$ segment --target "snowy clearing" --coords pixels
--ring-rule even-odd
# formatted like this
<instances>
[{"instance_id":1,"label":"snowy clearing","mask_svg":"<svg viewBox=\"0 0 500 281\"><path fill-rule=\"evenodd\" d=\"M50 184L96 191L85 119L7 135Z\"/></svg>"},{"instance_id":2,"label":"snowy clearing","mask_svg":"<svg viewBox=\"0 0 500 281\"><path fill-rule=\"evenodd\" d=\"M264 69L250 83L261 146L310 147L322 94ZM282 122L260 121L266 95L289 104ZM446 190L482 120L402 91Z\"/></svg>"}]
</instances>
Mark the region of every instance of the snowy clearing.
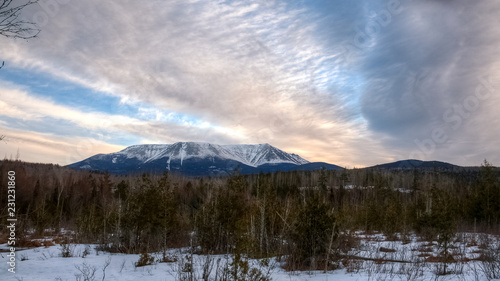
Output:
<instances>
[{"instance_id":1,"label":"snowy clearing","mask_svg":"<svg viewBox=\"0 0 500 281\"><path fill-rule=\"evenodd\" d=\"M336 280L343 281L366 280L497 280L488 275L488 263L483 260L486 251L499 251L499 238L491 235L462 233L456 236L455 242L450 247L453 261L447 264L448 275L435 274L443 270L443 264L438 261L439 251L437 243L419 240L414 236L395 241L388 241L385 236L378 234L367 235L357 232L356 236L360 241L359 247L349 253L350 258L343 259L340 269L326 272L316 271L286 272L275 258L267 260L268 264L258 260L250 260L248 264L274 280ZM141 256L137 254L113 254L96 250L97 245L71 244L32 248L23 250L19 249L16 253L16 274L8 272L7 245L2 243L0 280L51 280L189 280L190 272L195 280L204 280L202 275L210 276L210 280L221 280L221 272L231 264L232 257L226 255L206 256L190 254L189 249L171 249L167 256L171 263L158 262L163 256L159 253L153 253L154 260L153 264L139 267L134 266ZM64 251L71 257L62 257ZM191 270L191 257L193 261Z\"/></svg>"}]
</instances>

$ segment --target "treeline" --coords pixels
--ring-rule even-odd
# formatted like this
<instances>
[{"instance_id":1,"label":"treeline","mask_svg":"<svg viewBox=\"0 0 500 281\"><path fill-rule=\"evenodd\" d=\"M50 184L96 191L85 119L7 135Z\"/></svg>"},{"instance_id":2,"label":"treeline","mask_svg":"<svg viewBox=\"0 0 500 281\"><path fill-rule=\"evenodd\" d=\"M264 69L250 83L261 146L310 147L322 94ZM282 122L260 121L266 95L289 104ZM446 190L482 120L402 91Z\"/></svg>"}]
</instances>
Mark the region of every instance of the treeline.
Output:
<instances>
[{"instance_id":1,"label":"treeline","mask_svg":"<svg viewBox=\"0 0 500 281\"><path fill-rule=\"evenodd\" d=\"M285 256L289 269L335 266L330 262L343 255L351 243L348 233L358 230L379 231L395 239L404 239L407 234L416 233L428 239L451 239L456 231L500 232L500 184L498 170L485 161L480 170L466 169L456 172L409 170L381 170L367 169L300 171L242 176L235 171L233 176L217 178L189 178L174 174L131 176L121 176L85 171L77 171L54 165L35 164L3 160L0 165L0 224L5 224L7 216L7 171L16 171L16 203L18 223L18 237L43 236L48 230L58 232L62 229L74 231L77 242L99 243L104 250L131 253L164 251L172 247L191 246L203 253L237 253L254 257Z\"/></svg>"}]
</instances>

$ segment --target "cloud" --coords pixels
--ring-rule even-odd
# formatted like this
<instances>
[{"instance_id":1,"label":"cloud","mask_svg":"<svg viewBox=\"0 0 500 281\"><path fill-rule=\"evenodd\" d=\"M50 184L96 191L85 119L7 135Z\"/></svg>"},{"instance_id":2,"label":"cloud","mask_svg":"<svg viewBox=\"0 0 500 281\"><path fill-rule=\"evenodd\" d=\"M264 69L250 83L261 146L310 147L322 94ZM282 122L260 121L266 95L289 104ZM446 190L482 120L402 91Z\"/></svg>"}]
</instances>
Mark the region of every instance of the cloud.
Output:
<instances>
[{"instance_id":1,"label":"cloud","mask_svg":"<svg viewBox=\"0 0 500 281\"><path fill-rule=\"evenodd\" d=\"M496 47L500 42L500 33L492 27L500 23L497 16L500 6L496 1L484 1L474 4L467 1L413 1L404 3L402 12L392 18L392 22L381 29L373 46L363 49L362 73L366 80L366 86L360 102L362 113L371 130L391 136L392 140L385 146L399 152L401 158L407 158L412 154L428 160L435 159L450 161L460 164L479 165L483 156L494 157L494 155L485 155L482 150L492 151L500 142L491 134L491 130L500 118L500 114L493 111L500 105L496 91L491 89L500 89L500 81L498 77L500 51ZM476 98L476 88L490 88L491 97L484 99ZM435 141L432 136L435 131L443 131L446 141ZM466 111L466 116L460 116L457 106ZM488 86L483 85L485 80L489 80ZM453 120L460 117L460 124Z\"/></svg>"},{"instance_id":2,"label":"cloud","mask_svg":"<svg viewBox=\"0 0 500 281\"><path fill-rule=\"evenodd\" d=\"M297 139L302 145L312 138L331 139L330 134L339 139L350 138L345 126L352 131L355 125L345 124L348 113L341 103L342 97L328 92L324 83L337 75L325 57L324 46L313 37L314 24L308 21L307 12L302 8L292 9L279 2L260 1L249 4L243 1L220 3L207 1L173 2L166 3L127 1L121 3L88 1L59 6L57 15L49 19L36 43L38 48L31 48L29 44L9 43L16 46L6 52L6 58L19 66L51 73L55 76L112 95L120 96L124 102L145 102L166 110L176 112L206 121L218 129L194 131L188 126L166 126L160 122L147 124L146 134L152 139L200 138L220 143L235 142L268 142L297 148L300 144L290 145L287 139ZM119 129L136 134L144 124L136 124L134 119L120 122ZM92 113L87 116L79 116L74 119L88 119L84 123L88 126L110 119ZM328 129L321 129L322 123L330 123ZM224 131L229 134L221 134L212 132ZM66 111L60 115L73 114Z\"/></svg>"},{"instance_id":3,"label":"cloud","mask_svg":"<svg viewBox=\"0 0 500 281\"><path fill-rule=\"evenodd\" d=\"M87 113L68 107L59 108L55 101L41 101L40 108L34 104L23 103L23 108L12 99L3 101L7 116L21 118L20 111L31 112L23 117L26 122L47 116L70 121L93 132L104 130L158 142L195 140L222 143L270 143L314 161L324 161L353 166L368 165L406 157L415 150L419 157L465 163L475 162L498 144L488 129L497 122L499 115L494 110L498 95L492 95L454 130L456 122L447 122L442 115L456 104L463 104L484 77L491 77L493 86L499 89L497 54L499 33L495 30L499 5L492 0L473 4L466 1L399 1L395 7L393 1L316 1L312 2L248 1L64 1L46 0L25 15L41 25L43 31L38 39L30 41L7 41L0 46L3 59L13 66L41 73L91 89L98 95L104 94L119 98L122 103L142 110L136 115L115 115L98 111ZM449 140L440 144L431 139L435 128L444 130ZM435 148L423 151L418 144L430 138ZM467 159L458 159L456 151L466 151Z\"/></svg>"},{"instance_id":4,"label":"cloud","mask_svg":"<svg viewBox=\"0 0 500 281\"><path fill-rule=\"evenodd\" d=\"M35 97L22 90L0 87L0 103L1 115L22 120L26 122L40 120L46 117L51 117L57 119L63 119L77 124L86 129L101 129L103 128L110 129L120 123L128 124L141 122L140 121L124 116L111 115L99 112L82 112L65 106L57 105L52 100Z\"/></svg>"},{"instance_id":5,"label":"cloud","mask_svg":"<svg viewBox=\"0 0 500 281\"><path fill-rule=\"evenodd\" d=\"M50 163L57 163L63 165L70 164L99 153L108 153L115 152L124 148L124 146L112 145L102 140L82 137L76 137L56 136L51 134L39 133L31 131L26 131L13 129L1 124L0 129L3 135L6 135L5 141L1 145L0 153L2 157L9 159L15 159L19 153L19 160L31 162L48 163L47 159L51 159Z\"/></svg>"},{"instance_id":6,"label":"cloud","mask_svg":"<svg viewBox=\"0 0 500 281\"><path fill-rule=\"evenodd\" d=\"M212 125L191 120L187 120L183 117L170 114L164 115L159 109L138 107L138 118L121 115L116 115L99 112L83 112L74 108L56 104L51 100L38 97L30 94L14 85L8 85L11 87L0 87L0 119L4 127L12 128L6 132L2 130L2 135L8 135L11 139L41 145L41 142L37 142L26 137L31 132L35 134L48 136L52 139L63 137L68 140L72 138L76 140L85 139L111 143L108 147L121 147L116 145L120 139L133 140L139 138L148 139L152 142L162 141L169 142L203 139L216 142L223 140L227 143L238 142L237 136L234 132L225 130ZM49 147L51 142L45 140L44 143L49 146L45 152L46 158L52 158L53 149ZM7 133L13 129L17 131L14 136ZM44 150L40 150L36 154L41 155ZM19 137L20 132L24 131L23 137ZM11 148L2 147L2 150Z\"/></svg>"}]
</instances>

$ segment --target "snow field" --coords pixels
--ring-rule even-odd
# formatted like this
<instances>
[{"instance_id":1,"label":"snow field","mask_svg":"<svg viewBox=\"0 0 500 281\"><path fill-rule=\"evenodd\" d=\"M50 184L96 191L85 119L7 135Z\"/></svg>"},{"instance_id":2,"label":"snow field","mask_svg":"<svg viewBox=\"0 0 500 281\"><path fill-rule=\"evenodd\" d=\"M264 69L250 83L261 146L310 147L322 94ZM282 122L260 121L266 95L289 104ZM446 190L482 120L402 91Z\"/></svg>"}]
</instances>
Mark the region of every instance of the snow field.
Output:
<instances>
[{"instance_id":1,"label":"snow field","mask_svg":"<svg viewBox=\"0 0 500 281\"><path fill-rule=\"evenodd\" d=\"M460 233L450 247L450 252L455 260L447 265L451 273L446 275L436 274L442 271L442 263L436 261L441 250L436 242L421 241L416 236L402 237L394 241L388 241L383 234L365 234L358 231L355 236L359 241L359 246L347 254L351 257L343 260L338 270L326 272L314 271L288 272L281 268L281 264L274 258L268 260L268 264L264 265L262 260L249 260L250 265L263 273L270 276L272 280L304 281L337 280L341 281L370 280L456 280L472 281L493 280L487 273L487 264L480 258L488 251L500 251L500 240L497 236L482 234ZM166 254L172 262L166 263L156 262L162 258L162 253L152 253L156 263L140 267L134 266L141 256L137 254L113 254L96 250L96 245L70 244L64 247L60 245L27 249L16 251L16 274L8 273L7 252L0 253L0 280L12 281L27 280L104 280L131 280L154 280L165 281L184 280L188 275L187 270L192 264L194 280L202 280L204 269L210 268L210 281L219 278L224 267L230 264L232 258L226 255L207 256L190 254L188 249L172 249ZM70 257L62 257L64 250L69 253ZM0 248L4 250L8 247L4 243Z\"/></svg>"}]
</instances>

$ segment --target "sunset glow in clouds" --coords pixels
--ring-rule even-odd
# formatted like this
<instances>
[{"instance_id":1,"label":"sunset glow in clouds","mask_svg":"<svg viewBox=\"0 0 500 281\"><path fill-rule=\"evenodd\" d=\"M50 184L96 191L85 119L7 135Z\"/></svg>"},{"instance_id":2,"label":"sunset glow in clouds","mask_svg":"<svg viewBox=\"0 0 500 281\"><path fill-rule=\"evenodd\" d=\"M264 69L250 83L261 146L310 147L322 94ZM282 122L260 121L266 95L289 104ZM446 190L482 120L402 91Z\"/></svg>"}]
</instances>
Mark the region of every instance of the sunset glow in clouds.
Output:
<instances>
[{"instance_id":1,"label":"sunset glow in clouds","mask_svg":"<svg viewBox=\"0 0 500 281\"><path fill-rule=\"evenodd\" d=\"M70 164L95 154L114 152L132 144L195 141L221 144L268 143L288 152L298 154L310 161L322 161L350 167L358 167L411 158L445 161L460 165L479 165L485 158L495 165L500 164L500 29L500 1L437 0L283 1L148 1L46 0L25 10L22 16L37 23L41 31L38 38L25 41L0 37L0 59L6 63L0 71L0 134L8 137L0 146L0 157L20 154L20 159L28 161Z\"/></svg>"}]
</instances>

